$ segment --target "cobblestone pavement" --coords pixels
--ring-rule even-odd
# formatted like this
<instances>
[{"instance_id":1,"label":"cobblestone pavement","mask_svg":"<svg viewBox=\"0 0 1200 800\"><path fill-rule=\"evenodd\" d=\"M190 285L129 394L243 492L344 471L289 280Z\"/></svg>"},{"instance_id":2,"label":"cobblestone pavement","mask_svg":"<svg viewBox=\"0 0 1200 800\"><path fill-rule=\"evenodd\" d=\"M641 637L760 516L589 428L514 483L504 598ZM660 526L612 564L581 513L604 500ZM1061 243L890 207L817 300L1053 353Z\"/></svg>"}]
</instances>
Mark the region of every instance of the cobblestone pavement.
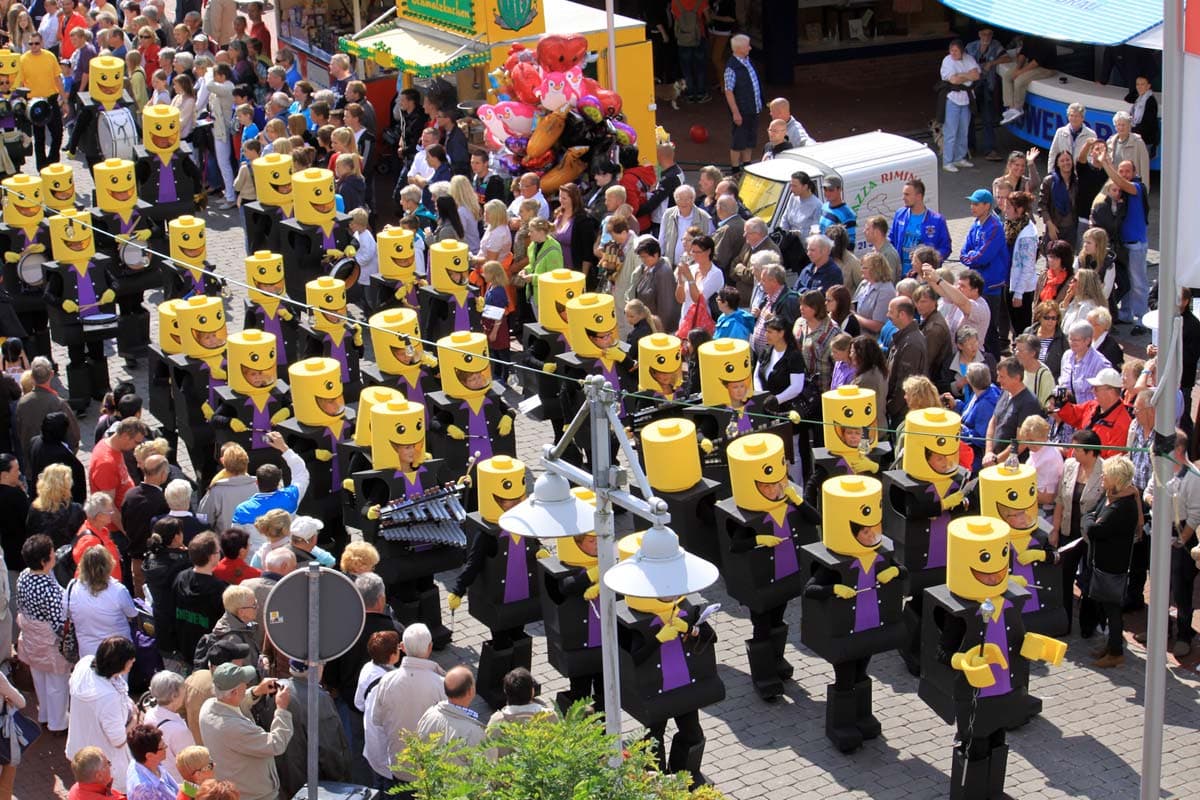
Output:
<instances>
[{"instance_id":1,"label":"cobblestone pavement","mask_svg":"<svg viewBox=\"0 0 1200 800\"><path fill-rule=\"evenodd\" d=\"M935 798L947 795L953 732L916 695L917 682L892 652L874 658L870 671L876 681L875 706L884 734L851 756L839 754L825 738L823 725L825 686L832 681L832 668L799 644L799 606L793 602L786 619L791 626L787 655L797 670L784 698L770 706L757 698L751 686L743 641L751 635L748 617L718 584L704 594L724 606L716 619L719 672L726 685L727 699L701 713L707 737L704 771L729 797L741 800L806 797L839 798ZM1011 736L1007 790L1013 798L1129 798L1137 796L1140 765L1145 650L1132 642L1125 667L1104 673L1091 668L1088 654L1099 640L1083 641L1073 635L1064 665L1057 669L1033 668L1030 689L1045 701L1042 715ZM1163 785L1169 797L1194 797L1196 768L1200 767L1200 709L1197 702L1198 675L1170 659L1164 734ZM25 800L48 797L57 776L70 786L70 773L62 754L63 738L41 737L18 771L17 795ZM207 212L209 258L227 277L242 278L243 237L233 212ZM453 617L443 611L454 632L453 644L437 657L442 664L475 663L487 630L463 609ZM546 424L522 418L516 425L520 457L535 467L551 432ZM549 697L567 685L548 664L540 625L535 627L534 670ZM119 357L110 359L113 380L131 376L145 397L145 369L129 375ZM230 285L233 329L241 328L243 289ZM943 184L943 206L951 216L961 212L950 198L968 193ZM959 218L950 223L955 242L961 242L970 220ZM96 415L94 404L83 424L87 443ZM90 178L80 171L76 177L81 191L90 190ZM1138 631L1144 624L1144 614L1132 616L1127 626ZM631 526L629 515L621 515L617 525ZM627 731L637 726L626 717Z\"/></svg>"}]
</instances>

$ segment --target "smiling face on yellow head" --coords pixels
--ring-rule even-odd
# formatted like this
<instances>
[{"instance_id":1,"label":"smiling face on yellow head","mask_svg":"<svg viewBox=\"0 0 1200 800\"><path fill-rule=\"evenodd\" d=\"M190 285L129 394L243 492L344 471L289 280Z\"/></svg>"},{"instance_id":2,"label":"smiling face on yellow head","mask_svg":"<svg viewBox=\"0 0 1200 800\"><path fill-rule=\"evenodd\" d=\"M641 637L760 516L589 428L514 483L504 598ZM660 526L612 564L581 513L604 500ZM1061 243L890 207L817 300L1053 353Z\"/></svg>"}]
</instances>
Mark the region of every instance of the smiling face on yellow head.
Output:
<instances>
[{"instance_id":1,"label":"smiling face on yellow head","mask_svg":"<svg viewBox=\"0 0 1200 800\"><path fill-rule=\"evenodd\" d=\"M741 408L753 395L750 346L746 340L723 338L704 343L698 349L702 401L704 405Z\"/></svg>"},{"instance_id":2,"label":"smiling face on yellow head","mask_svg":"<svg viewBox=\"0 0 1200 800\"><path fill-rule=\"evenodd\" d=\"M182 333L177 313L178 306L185 304L185 300L179 299L164 301L157 306L159 329L159 345L163 353L167 355L175 355L183 353Z\"/></svg>"},{"instance_id":3,"label":"smiling face on yellow head","mask_svg":"<svg viewBox=\"0 0 1200 800\"><path fill-rule=\"evenodd\" d=\"M293 193L295 197L293 207L295 218L302 224L326 227L332 224L335 218L335 199L334 176L330 169L310 168L293 174L292 179Z\"/></svg>"},{"instance_id":4,"label":"smiling face on yellow head","mask_svg":"<svg viewBox=\"0 0 1200 800\"><path fill-rule=\"evenodd\" d=\"M527 468L523 462L507 455L499 455L478 463L476 480L479 512L485 521L497 524L501 515L525 499L528 491Z\"/></svg>"},{"instance_id":5,"label":"smiling face on yellow head","mask_svg":"<svg viewBox=\"0 0 1200 800\"><path fill-rule=\"evenodd\" d=\"M226 322L222 299L218 297L200 296L191 296L175 307L181 333L183 353L187 356L211 362L215 359L219 360L226 347L227 335Z\"/></svg>"},{"instance_id":6,"label":"smiling face on yellow head","mask_svg":"<svg viewBox=\"0 0 1200 800\"><path fill-rule=\"evenodd\" d=\"M9 80L9 88L12 88L15 84L16 77L19 71L19 64L20 54L12 52L8 47L0 49L0 76Z\"/></svg>"},{"instance_id":7,"label":"smiling face on yellow head","mask_svg":"<svg viewBox=\"0 0 1200 800\"><path fill-rule=\"evenodd\" d=\"M179 110L168 104L147 105L143 111L143 144L146 150L159 156L163 162L169 161L180 144L181 123Z\"/></svg>"},{"instance_id":8,"label":"smiling face on yellow head","mask_svg":"<svg viewBox=\"0 0 1200 800\"><path fill-rule=\"evenodd\" d=\"M873 430L863 430L876 425L876 393L872 390L848 384L822 394L823 417L826 427L825 444L829 451L836 454L857 454L861 442L865 439L871 443L875 438Z\"/></svg>"},{"instance_id":9,"label":"smiling face on yellow head","mask_svg":"<svg viewBox=\"0 0 1200 800\"><path fill-rule=\"evenodd\" d=\"M372 464L375 469L411 471L420 466L425 459L425 424L426 410L423 405L400 399L372 406L369 413L372 417L372 429L371 444Z\"/></svg>"},{"instance_id":10,"label":"smiling face on yellow head","mask_svg":"<svg viewBox=\"0 0 1200 800\"><path fill-rule=\"evenodd\" d=\"M125 64L122 59L109 55L100 55L92 58L89 63L88 91L91 97L107 110L111 110L122 97L124 90Z\"/></svg>"},{"instance_id":11,"label":"smiling face on yellow head","mask_svg":"<svg viewBox=\"0 0 1200 800\"><path fill-rule=\"evenodd\" d=\"M684 418L667 418L653 421L641 430L641 442L647 478L654 489L666 492L679 492L696 485L701 479L701 464L694 423Z\"/></svg>"},{"instance_id":12,"label":"smiling face on yellow head","mask_svg":"<svg viewBox=\"0 0 1200 800\"><path fill-rule=\"evenodd\" d=\"M384 279L409 284L415 280L415 254L413 246L415 236L414 232L405 228L389 225L379 232L376 238L379 266L379 273Z\"/></svg>"},{"instance_id":13,"label":"smiling face on yellow head","mask_svg":"<svg viewBox=\"0 0 1200 800\"><path fill-rule=\"evenodd\" d=\"M9 226L24 228L34 228L44 220L42 182L40 177L20 173L1 181L4 189L3 208L3 220Z\"/></svg>"},{"instance_id":14,"label":"smiling face on yellow head","mask_svg":"<svg viewBox=\"0 0 1200 800\"><path fill-rule=\"evenodd\" d=\"M950 521L947 532L947 570L946 583L951 593L967 599L979 601L1000 596L1007 590L1010 560L1009 527L1002 521L985 517L963 517Z\"/></svg>"},{"instance_id":15,"label":"smiling face on yellow head","mask_svg":"<svg viewBox=\"0 0 1200 800\"><path fill-rule=\"evenodd\" d=\"M109 158L93 166L93 175L96 192L96 205L102 211L120 214L124 217L128 217L132 209L136 206L138 199L133 161L116 158Z\"/></svg>"},{"instance_id":16,"label":"smiling face on yellow head","mask_svg":"<svg viewBox=\"0 0 1200 800\"><path fill-rule=\"evenodd\" d=\"M447 396L457 399L476 399L484 397L492 386L491 364L487 357L488 349L486 336L481 333L459 331L437 341L442 387Z\"/></svg>"},{"instance_id":17,"label":"smiling face on yellow head","mask_svg":"<svg viewBox=\"0 0 1200 800\"><path fill-rule=\"evenodd\" d=\"M585 290L585 277L583 273L567 269L556 269L536 275L538 290L538 322L547 330L565 334L569 327L566 305L569 301L583 294Z\"/></svg>"},{"instance_id":18,"label":"smiling face on yellow head","mask_svg":"<svg viewBox=\"0 0 1200 800\"><path fill-rule=\"evenodd\" d=\"M43 196L46 205L59 212L76 208L76 194L73 168L67 164L61 162L48 165L39 172L43 183Z\"/></svg>"},{"instance_id":19,"label":"smiling face on yellow head","mask_svg":"<svg viewBox=\"0 0 1200 800\"><path fill-rule=\"evenodd\" d=\"M377 405L393 401L397 401L406 399L403 394L392 388L381 386L369 386L362 389L358 402L355 423L354 441L357 445L368 448L372 446L372 409Z\"/></svg>"},{"instance_id":20,"label":"smiling face on yellow head","mask_svg":"<svg viewBox=\"0 0 1200 800\"><path fill-rule=\"evenodd\" d=\"M54 260L62 263L81 264L91 260L95 254L94 234L91 228L91 214L71 208L49 218L48 223Z\"/></svg>"},{"instance_id":21,"label":"smiling face on yellow head","mask_svg":"<svg viewBox=\"0 0 1200 800\"><path fill-rule=\"evenodd\" d=\"M257 198L265 206L280 207L291 210L293 202L293 162L290 154L271 153L255 159L251 164Z\"/></svg>"},{"instance_id":22,"label":"smiling face on yellow head","mask_svg":"<svg viewBox=\"0 0 1200 800\"><path fill-rule=\"evenodd\" d=\"M465 301L468 289L468 282L470 266L469 249L466 243L453 240L444 240L433 244L429 247L430 261L429 270L432 287L437 291L453 295L457 298L460 304Z\"/></svg>"},{"instance_id":23,"label":"smiling face on yellow head","mask_svg":"<svg viewBox=\"0 0 1200 800\"><path fill-rule=\"evenodd\" d=\"M619 340L614 296L597 293L585 293L567 302L568 329L566 333L568 344L572 351L580 357L595 358L601 357L607 349L617 347Z\"/></svg>"},{"instance_id":24,"label":"smiling face on yellow head","mask_svg":"<svg viewBox=\"0 0 1200 800\"><path fill-rule=\"evenodd\" d=\"M784 493L788 487L788 474L783 441L776 434L746 434L735 439L727 446L727 453L733 498L739 508L751 511L770 511L778 509L788 501Z\"/></svg>"},{"instance_id":25,"label":"smiling face on yellow head","mask_svg":"<svg viewBox=\"0 0 1200 800\"><path fill-rule=\"evenodd\" d=\"M302 360L289 366L288 375L297 420L302 424L315 427L333 427L340 424L345 412L343 385L341 379L341 365L335 359L316 357Z\"/></svg>"},{"instance_id":26,"label":"smiling face on yellow head","mask_svg":"<svg viewBox=\"0 0 1200 800\"><path fill-rule=\"evenodd\" d=\"M203 268L207 256L206 241L206 226L203 219L185 214L168 222L169 243L169 253L171 258L185 263L194 269Z\"/></svg>"},{"instance_id":27,"label":"smiling face on yellow head","mask_svg":"<svg viewBox=\"0 0 1200 800\"><path fill-rule=\"evenodd\" d=\"M1037 481L1037 471L1031 464L1021 464L1013 468L1000 464L983 469L979 474L980 488L980 515L1002 520L1010 526L1015 544L1019 538L1022 551L1038 524Z\"/></svg>"},{"instance_id":28,"label":"smiling face on yellow head","mask_svg":"<svg viewBox=\"0 0 1200 800\"><path fill-rule=\"evenodd\" d=\"M229 336L227 344L227 380L231 390L244 395L264 395L276 386L277 378L277 342L274 334L256 329L248 329Z\"/></svg>"},{"instance_id":29,"label":"smiling face on yellow head","mask_svg":"<svg viewBox=\"0 0 1200 800\"><path fill-rule=\"evenodd\" d=\"M824 546L832 552L847 556L862 558L874 553L883 542L882 525L882 483L873 477L852 475L829 478L822 485L822 533Z\"/></svg>"},{"instance_id":30,"label":"smiling face on yellow head","mask_svg":"<svg viewBox=\"0 0 1200 800\"><path fill-rule=\"evenodd\" d=\"M368 321L376 363L383 373L394 375L399 374L419 363L423 353L423 346L420 341L417 312L407 308L396 308L378 312L371 316ZM407 346L404 336L408 337Z\"/></svg>"},{"instance_id":31,"label":"smiling face on yellow head","mask_svg":"<svg viewBox=\"0 0 1200 800\"><path fill-rule=\"evenodd\" d=\"M959 434L961 430L961 419L958 414L944 409L928 408L909 412L906 416L905 427L905 442L902 463L903 470L915 479L935 483L949 481L956 471L959 463Z\"/></svg>"},{"instance_id":32,"label":"smiling face on yellow head","mask_svg":"<svg viewBox=\"0 0 1200 800\"><path fill-rule=\"evenodd\" d=\"M244 262L247 281L253 288L249 289L248 295L251 302L262 304L272 304L280 302L279 299L266 296L263 291L285 296L284 267L282 256L262 249L246 257Z\"/></svg>"},{"instance_id":33,"label":"smiling face on yellow head","mask_svg":"<svg viewBox=\"0 0 1200 800\"><path fill-rule=\"evenodd\" d=\"M670 397L682 383L682 368L681 341L675 336L664 333L655 333L641 338L638 343L639 391L646 392L657 392Z\"/></svg>"},{"instance_id":34,"label":"smiling face on yellow head","mask_svg":"<svg viewBox=\"0 0 1200 800\"><path fill-rule=\"evenodd\" d=\"M343 332L346 321L347 309L346 287L344 281L326 275L306 283L306 301L312 308L312 324L315 329L330 333Z\"/></svg>"}]
</instances>

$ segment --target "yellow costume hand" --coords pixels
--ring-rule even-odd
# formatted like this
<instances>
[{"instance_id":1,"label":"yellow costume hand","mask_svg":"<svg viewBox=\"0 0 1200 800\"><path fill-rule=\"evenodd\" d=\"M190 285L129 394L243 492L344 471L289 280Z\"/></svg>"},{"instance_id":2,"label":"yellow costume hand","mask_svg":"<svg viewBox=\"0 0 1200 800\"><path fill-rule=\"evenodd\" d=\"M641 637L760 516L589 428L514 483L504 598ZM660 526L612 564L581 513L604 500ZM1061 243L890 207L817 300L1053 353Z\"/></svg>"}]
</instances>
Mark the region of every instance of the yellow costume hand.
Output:
<instances>
[{"instance_id":1,"label":"yellow costume hand","mask_svg":"<svg viewBox=\"0 0 1200 800\"><path fill-rule=\"evenodd\" d=\"M594 566L587 568L586 573L588 578L592 583L596 583L598 579L599 575L599 570L598 566Z\"/></svg>"},{"instance_id":2,"label":"yellow costume hand","mask_svg":"<svg viewBox=\"0 0 1200 800\"><path fill-rule=\"evenodd\" d=\"M447 603L450 610L455 611L459 609L462 603L462 596L453 593L449 593L447 599Z\"/></svg>"},{"instance_id":3,"label":"yellow costume hand","mask_svg":"<svg viewBox=\"0 0 1200 800\"><path fill-rule=\"evenodd\" d=\"M248 429L245 423L239 418L232 418L230 421L230 429L236 433L245 433Z\"/></svg>"},{"instance_id":4,"label":"yellow costume hand","mask_svg":"<svg viewBox=\"0 0 1200 800\"><path fill-rule=\"evenodd\" d=\"M877 577L879 583L885 585L899 576L900 571L897 566L892 566L880 571Z\"/></svg>"},{"instance_id":5,"label":"yellow costume hand","mask_svg":"<svg viewBox=\"0 0 1200 800\"><path fill-rule=\"evenodd\" d=\"M45 245L39 243L35 243L26 248L26 251L30 253L44 253L46 249Z\"/></svg>"},{"instance_id":6,"label":"yellow costume hand","mask_svg":"<svg viewBox=\"0 0 1200 800\"><path fill-rule=\"evenodd\" d=\"M1021 649L1021 655L1027 659L1043 661L1054 666L1060 665L1065 655L1067 644L1057 639L1034 633L1026 633Z\"/></svg>"},{"instance_id":7,"label":"yellow costume hand","mask_svg":"<svg viewBox=\"0 0 1200 800\"><path fill-rule=\"evenodd\" d=\"M475 307L476 311L482 313L485 307L485 298L481 296L475 300Z\"/></svg>"},{"instance_id":8,"label":"yellow costume hand","mask_svg":"<svg viewBox=\"0 0 1200 800\"><path fill-rule=\"evenodd\" d=\"M278 316L282 319L286 321L290 321L294 319L294 315L290 311L285 308L281 307L278 312Z\"/></svg>"},{"instance_id":9,"label":"yellow costume hand","mask_svg":"<svg viewBox=\"0 0 1200 800\"><path fill-rule=\"evenodd\" d=\"M1023 588L1025 588L1028 584L1027 580L1024 577L1016 575L1010 575L1009 578L1010 580Z\"/></svg>"},{"instance_id":10,"label":"yellow costume hand","mask_svg":"<svg viewBox=\"0 0 1200 800\"><path fill-rule=\"evenodd\" d=\"M955 491L943 498L941 502L941 508L945 511L950 511L962 505L964 501L964 497L961 491Z\"/></svg>"},{"instance_id":11,"label":"yellow costume hand","mask_svg":"<svg viewBox=\"0 0 1200 800\"><path fill-rule=\"evenodd\" d=\"M804 501L799 489L789 481L786 486L784 493L786 498L794 505L798 506L803 504Z\"/></svg>"},{"instance_id":12,"label":"yellow costume hand","mask_svg":"<svg viewBox=\"0 0 1200 800\"><path fill-rule=\"evenodd\" d=\"M699 443L699 446L702 452L707 455L712 453L715 448L713 442L707 438L702 438Z\"/></svg>"},{"instance_id":13,"label":"yellow costume hand","mask_svg":"<svg viewBox=\"0 0 1200 800\"><path fill-rule=\"evenodd\" d=\"M545 362L542 367L542 371L549 374L554 374L557 370L557 364L554 362Z\"/></svg>"},{"instance_id":14,"label":"yellow costume hand","mask_svg":"<svg viewBox=\"0 0 1200 800\"><path fill-rule=\"evenodd\" d=\"M552 557L550 551L543 547L538 549L535 554L536 559L544 559Z\"/></svg>"},{"instance_id":15,"label":"yellow costume hand","mask_svg":"<svg viewBox=\"0 0 1200 800\"><path fill-rule=\"evenodd\" d=\"M330 450L322 449L318 449L314 451L314 455L317 460L324 462L328 462L332 460L333 456L332 452Z\"/></svg>"},{"instance_id":16,"label":"yellow costume hand","mask_svg":"<svg viewBox=\"0 0 1200 800\"><path fill-rule=\"evenodd\" d=\"M771 535L756 535L755 540L756 546L775 547L782 543L783 538Z\"/></svg>"},{"instance_id":17,"label":"yellow costume hand","mask_svg":"<svg viewBox=\"0 0 1200 800\"><path fill-rule=\"evenodd\" d=\"M369 506L366 512L366 518L373 521L379 519L380 515L380 507L378 504Z\"/></svg>"},{"instance_id":18,"label":"yellow costume hand","mask_svg":"<svg viewBox=\"0 0 1200 800\"><path fill-rule=\"evenodd\" d=\"M977 651L973 649L970 654L964 653L955 653L951 659L951 667L964 673L970 685L977 689L987 688L995 684L995 680L990 666L984 658L978 655Z\"/></svg>"},{"instance_id":19,"label":"yellow costume hand","mask_svg":"<svg viewBox=\"0 0 1200 800\"><path fill-rule=\"evenodd\" d=\"M101 295L99 301L101 305L105 305L113 303L116 298L115 292L111 289L106 289Z\"/></svg>"},{"instance_id":20,"label":"yellow costume hand","mask_svg":"<svg viewBox=\"0 0 1200 800\"><path fill-rule=\"evenodd\" d=\"M353 479L347 478L342 481L341 485L344 490L349 493L353 494L355 488Z\"/></svg>"},{"instance_id":21,"label":"yellow costume hand","mask_svg":"<svg viewBox=\"0 0 1200 800\"><path fill-rule=\"evenodd\" d=\"M420 358L420 365L430 368L436 368L438 364L438 358L431 353L425 351Z\"/></svg>"},{"instance_id":22,"label":"yellow costume hand","mask_svg":"<svg viewBox=\"0 0 1200 800\"><path fill-rule=\"evenodd\" d=\"M285 407L276 412L271 418L272 423L278 424L290 418L291 416L291 410Z\"/></svg>"},{"instance_id":23,"label":"yellow costume hand","mask_svg":"<svg viewBox=\"0 0 1200 800\"><path fill-rule=\"evenodd\" d=\"M214 413L214 410L208 402L204 402L201 407L203 418L207 421L211 419Z\"/></svg>"},{"instance_id":24,"label":"yellow costume hand","mask_svg":"<svg viewBox=\"0 0 1200 800\"><path fill-rule=\"evenodd\" d=\"M5 262L11 264L15 264L19 262L21 256L17 252L5 252L4 256Z\"/></svg>"},{"instance_id":25,"label":"yellow costume hand","mask_svg":"<svg viewBox=\"0 0 1200 800\"><path fill-rule=\"evenodd\" d=\"M502 416L498 425L498 432L500 436L507 437L512 433L513 427L513 419L510 415L506 414Z\"/></svg>"},{"instance_id":26,"label":"yellow costume hand","mask_svg":"<svg viewBox=\"0 0 1200 800\"><path fill-rule=\"evenodd\" d=\"M625 352L618 347L610 347L604 351L604 356L618 363L622 362L626 359L627 355Z\"/></svg>"},{"instance_id":27,"label":"yellow costume hand","mask_svg":"<svg viewBox=\"0 0 1200 800\"><path fill-rule=\"evenodd\" d=\"M1046 559L1046 553L1042 550L1027 549L1019 554L1017 558L1018 562L1023 565L1029 565L1033 563L1044 562Z\"/></svg>"},{"instance_id":28,"label":"yellow costume hand","mask_svg":"<svg viewBox=\"0 0 1200 800\"><path fill-rule=\"evenodd\" d=\"M148 229L142 229L134 232L132 238L136 240L141 242L148 241L151 235L151 231Z\"/></svg>"},{"instance_id":29,"label":"yellow costume hand","mask_svg":"<svg viewBox=\"0 0 1200 800\"><path fill-rule=\"evenodd\" d=\"M679 637L680 632L670 625L665 625L656 633L655 638L661 643L665 643L670 641Z\"/></svg>"},{"instance_id":30,"label":"yellow costume hand","mask_svg":"<svg viewBox=\"0 0 1200 800\"><path fill-rule=\"evenodd\" d=\"M357 325L353 325L353 337L352 339L354 346L359 348L363 347L363 336L361 326Z\"/></svg>"},{"instance_id":31,"label":"yellow costume hand","mask_svg":"<svg viewBox=\"0 0 1200 800\"><path fill-rule=\"evenodd\" d=\"M325 251L327 258L334 261L339 260L344 257L344 252L339 249L330 249Z\"/></svg>"},{"instance_id":32,"label":"yellow costume hand","mask_svg":"<svg viewBox=\"0 0 1200 800\"><path fill-rule=\"evenodd\" d=\"M352 245L348 245L345 249L345 255L348 257L354 257L357 251L356 247Z\"/></svg>"},{"instance_id":33,"label":"yellow costume hand","mask_svg":"<svg viewBox=\"0 0 1200 800\"><path fill-rule=\"evenodd\" d=\"M447 435L451 438L457 441L463 441L466 437L466 433L459 426L453 425L447 426Z\"/></svg>"},{"instance_id":34,"label":"yellow costume hand","mask_svg":"<svg viewBox=\"0 0 1200 800\"><path fill-rule=\"evenodd\" d=\"M798 412L791 410L787 415L790 422L797 425L801 423L802 418Z\"/></svg>"},{"instance_id":35,"label":"yellow costume hand","mask_svg":"<svg viewBox=\"0 0 1200 800\"><path fill-rule=\"evenodd\" d=\"M848 462L852 470L857 474L877 474L879 470L879 464L868 458L861 458Z\"/></svg>"},{"instance_id":36,"label":"yellow costume hand","mask_svg":"<svg viewBox=\"0 0 1200 800\"><path fill-rule=\"evenodd\" d=\"M584 591L583 598L586 600L594 600L599 596L600 590L599 584L594 584Z\"/></svg>"},{"instance_id":37,"label":"yellow costume hand","mask_svg":"<svg viewBox=\"0 0 1200 800\"><path fill-rule=\"evenodd\" d=\"M833 587L833 591L836 596L842 599L852 599L856 597L857 593L856 589L847 585L841 584L835 584Z\"/></svg>"},{"instance_id":38,"label":"yellow costume hand","mask_svg":"<svg viewBox=\"0 0 1200 800\"><path fill-rule=\"evenodd\" d=\"M78 313L79 307L75 301L69 300L64 300L61 307L66 313Z\"/></svg>"}]
</instances>

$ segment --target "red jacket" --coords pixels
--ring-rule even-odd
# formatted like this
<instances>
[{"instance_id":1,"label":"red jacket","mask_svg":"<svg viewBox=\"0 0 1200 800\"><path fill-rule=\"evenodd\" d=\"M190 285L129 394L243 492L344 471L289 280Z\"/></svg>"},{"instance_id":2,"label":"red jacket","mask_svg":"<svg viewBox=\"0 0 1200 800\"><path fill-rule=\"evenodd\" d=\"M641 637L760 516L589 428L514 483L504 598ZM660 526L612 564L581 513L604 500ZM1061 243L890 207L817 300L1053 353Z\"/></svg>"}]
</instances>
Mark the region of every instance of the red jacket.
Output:
<instances>
[{"instance_id":1,"label":"red jacket","mask_svg":"<svg viewBox=\"0 0 1200 800\"><path fill-rule=\"evenodd\" d=\"M258 577L262 574L260 570L251 566L241 559L232 559L223 557L213 571L213 575L231 585L238 585L244 580Z\"/></svg>"},{"instance_id":2,"label":"red jacket","mask_svg":"<svg viewBox=\"0 0 1200 800\"><path fill-rule=\"evenodd\" d=\"M103 545L112 555L114 562L112 577L119 581L122 581L121 556L115 543L111 538L107 529L94 529L89 522L85 522L79 531L72 549L72 556L75 562L77 571L85 552L98 544Z\"/></svg>"},{"instance_id":3,"label":"red jacket","mask_svg":"<svg viewBox=\"0 0 1200 800\"><path fill-rule=\"evenodd\" d=\"M632 207L638 218L639 226L639 232L643 233L649 230L650 222L649 213L641 214L641 208L645 202L647 195L657 182L657 176L653 167L646 165L640 165L624 169L618 183L626 189L627 198L626 202Z\"/></svg>"},{"instance_id":4,"label":"red jacket","mask_svg":"<svg viewBox=\"0 0 1200 800\"><path fill-rule=\"evenodd\" d=\"M1132 422L1132 415L1128 406L1119 402L1105 412L1100 411L1097 400L1093 400L1080 404L1065 404L1057 414L1062 421L1077 429L1091 429L1098 435L1102 445L1101 456L1107 458L1117 455L1122 451L1108 448L1123 448L1127 445L1129 428Z\"/></svg>"},{"instance_id":5,"label":"red jacket","mask_svg":"<svg viewBox=\"0 0 1200 800\"><path fill-rule=\"evenodd\" d=\"M68 800L125 800L126 795L112 789L110 785L75 783L68 792Z\"/></svg>"}]
</instances>

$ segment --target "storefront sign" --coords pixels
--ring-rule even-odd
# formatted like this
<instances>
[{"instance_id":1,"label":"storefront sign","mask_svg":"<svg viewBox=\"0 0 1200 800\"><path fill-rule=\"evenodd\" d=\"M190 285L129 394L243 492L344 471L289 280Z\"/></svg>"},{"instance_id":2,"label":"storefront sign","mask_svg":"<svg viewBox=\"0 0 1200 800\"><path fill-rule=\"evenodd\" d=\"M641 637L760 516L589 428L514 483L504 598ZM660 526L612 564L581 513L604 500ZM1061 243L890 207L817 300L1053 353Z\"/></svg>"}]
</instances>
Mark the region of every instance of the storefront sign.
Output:
<instances>
[{"instance_id":1,"label":"storefront sign","mask_svg":"<svg viewBox=\"0 0 1200 800\"><path fill-rule=\"evenodd\" d=\"M496 25L502 29L510 31L521 31L531 23L537 16L536 0L496 0L496 6L495 21Z\"/></svg>"},{"instance_id":2,"label":"storefront sign","mask_svg":"<svg viewBox=\"0 0 1200 800\"><path fill-rule=\"evenodd\" d=\"M1067 103L1035 94L1032 90L1026 95L1025 114L1016 122L1007 126L1010 131L1025 141L1038 146L1047 151L1051 145L1057 129L1067 124ZM1115 133L1112 121L1114 112L1109 110L1088 108L1085 117L1085 124L1093 129L1101 140L1106 140ZM1160 169L1160 157L1156 156L1151 162L1152 169Z\"/></svg>"},{"instance_id":3,"label":"storefront sign","mask_svg":"<svg viewBox=\"0 0 1200 800\"><path fill-rule=\"evenodd\" d=\"M476 31L474 0L399 0L397 7L398 13L402 17L475 35Z\"/></svg>"}]
</instances>

